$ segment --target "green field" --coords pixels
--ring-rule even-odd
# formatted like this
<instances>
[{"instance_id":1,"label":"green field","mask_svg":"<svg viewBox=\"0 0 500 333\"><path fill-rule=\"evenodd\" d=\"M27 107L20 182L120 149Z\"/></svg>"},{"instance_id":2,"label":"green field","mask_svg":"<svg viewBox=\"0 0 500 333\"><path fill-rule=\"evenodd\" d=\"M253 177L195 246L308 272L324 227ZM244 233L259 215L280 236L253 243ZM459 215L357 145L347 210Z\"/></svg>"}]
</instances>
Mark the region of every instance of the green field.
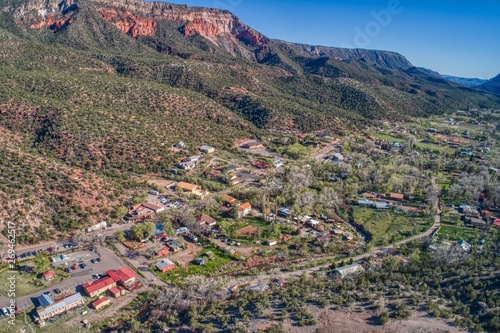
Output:
<instances>
[{"instance_id":1,"label":"green field","mask_svg":"<svg viewBox=\"0 0 500 333\"><path fill-rule=\"evenodd\" d=\"M5 268L0 274L0 281L4 281L6 283L0 283L0 295L7 295L8 291L7 278L12 275L15 275L16 279L16 296L22 296L27 295L33 293L60 282L61 280L68 276L68 274L59 269L55 270L56 276L54 280L47 284L39 277L34 273L27 274L17 271L13 274L12 272Z\"/></svg>"},{"instance_id":2,"label":"green field","mask_svg":"<svg viewBox=\"0 0 500 333\"><path fill-rule=\"evenodd\" d=\"M438 237L452 241L458 241L460 240L471 241L479 238L479 230L470 228L463 227L445 226L441 226L437 233Z\"/></svg>"},{"instance_id":3,"label":"green field","mask_svg":"<svg viewBox=\"0 0 500 333\"><path fill-rule=\"evenodd\" d=\"M455 176L453 176L453 175L441 172L440 171L437 178L437 182L440 188L444 190L448 190L452 184L455 180Z\"/></svg>"},{"instance_id":4,"label":"green field","mask_svg":"<svg viewBox=\"0 0 500 333\"><path fill-rule=\"evenodd\" d=\"M386 134L378 133L379 134L374 134L373 136L380 139L387 141L394 142L405 142L405 139Z\"/></svg>"},{"instance_id":5,"label":"green field","mask_svg":"<svg viewBox=\"0 0 500 333\"><path fill-rule=\"evenodd\" d=\"M150 270L154 272L154 274L165 282L180 285L182 284L185 277L192 275L200 275L209 276L218 271L219 267L231 262L234 261L228 254L211 246L206 246L202 252L197 257L205 257L205 264L201 266L190 263L185 267L178 267L170 271L163 273L156 270L153 263L150 267ZM207 257L202 255L211 250L215 255L212 260L207 260Z\"/></svg>"},{"instance_id":6,"label":"green field","mask_svg":"<svg viewBox=\"0 0 500 333\"><path fill-rule=\"evenodd\" d=\"M465 226L465 225L461 218L461 215L451 213L451 209L447 207L445 208L448 208L444 210L441 219L441 223L446 225L461 226Z\"/></svg>"},{"instance_id":7,"label":"green field","mask_svg":"<svg viewBox=\"0 0 500 333\"><path fill-rule=\"evenodd\" d=\"M387 245L399 241L425 231L433 224L429 218L420 218L408 216L404 214L396 213L389 211L378 211L371 208L353 207L353 217L356 222L364 226L365 230L372 235L371 243L376 246Z\"/></svg>"},{"instance_id":8,"label":"green field","mask_svg":"<svg viewBox=\"0 0 500 333\"><path fill-rule=\"evenodd\" d=\"M453 154L455 151L456 150L447 146L442 146L430 143L426 143L418 142L414 144L416 145L415 146L420 149L432 151L436 151L444 153Z\"/></svg>"}]
</instances>

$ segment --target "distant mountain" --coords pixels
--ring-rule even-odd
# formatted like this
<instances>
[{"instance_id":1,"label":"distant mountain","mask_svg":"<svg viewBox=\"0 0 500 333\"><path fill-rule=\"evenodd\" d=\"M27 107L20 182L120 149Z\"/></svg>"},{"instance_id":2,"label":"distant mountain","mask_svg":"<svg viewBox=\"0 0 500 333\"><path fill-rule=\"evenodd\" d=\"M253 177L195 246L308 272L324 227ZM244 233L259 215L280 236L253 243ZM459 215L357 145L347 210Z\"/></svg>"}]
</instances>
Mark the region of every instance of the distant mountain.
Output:
<instances>
[{"instance_id":1,"label":"distant mountain","mask_svg":"<svg viewBox=\"0 0 500 333\"><path fill-rule=\"evenodd\" d=\"M478 87L478 88L492 92L498 94L500 94L500 74L485 83L479 86Z\"/></svg>"},{"instance_id":2,"label":"distant mountain","mask_svg":"<svg viewBox=\"0 0 500 333\"><path fill-rule=\"evenodd\" d=\"M105 171L128 168L140 173L160 169L173 158L164 144L182 140L192 147L201 142L221 147L231 147L233 139L258 134L267 129L309 131L326 128L338 133L362 127L376 119L403 119L474 107L499 107L500 97L454 85L434 72L414 67L404 56L394 52L305 45L271 39L248 26L229 11L138 0L0 0L0 79L0 101L8 112L0 112L0 126L22 135L38 149L77 167L88 169L105 164Z\"/></svg>"},{"instance_id":3,"label":"distant mountain","mask_svg":"<svg viewBox=\"0 0 500 333\"><path fill-rule=\"evenodd\" d=\"M470 87L475 87L487 82L488 80L476 78L465 78L448 75L442 74L440 75L447 80L458 84L463 86Z\"/></svg>"}]
</instances>

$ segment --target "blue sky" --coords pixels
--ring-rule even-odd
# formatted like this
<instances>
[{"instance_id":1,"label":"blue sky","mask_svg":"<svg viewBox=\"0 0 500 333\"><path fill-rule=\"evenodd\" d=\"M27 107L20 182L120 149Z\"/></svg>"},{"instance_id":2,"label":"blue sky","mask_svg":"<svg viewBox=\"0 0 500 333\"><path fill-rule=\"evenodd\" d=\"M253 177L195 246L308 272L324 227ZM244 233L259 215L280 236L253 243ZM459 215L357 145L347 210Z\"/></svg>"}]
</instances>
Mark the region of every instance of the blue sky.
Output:
<instances>
[{"instance_id":1,"label":"blue sky","mask_svg":"<svg viewBox=\"0 0 500 333\"><path fill-rule=\"evenodd\" d=\"M167 2L228 9L241 18L243 22L269 37L294 42L316 45L368 48L395 51L404 55L416 66L426 67L441 73L466 77L492 78L500 73L500 0L456 1L445 0L308 0L273 1L255 0L175 0Z\"/></svg>"}]
</instances>

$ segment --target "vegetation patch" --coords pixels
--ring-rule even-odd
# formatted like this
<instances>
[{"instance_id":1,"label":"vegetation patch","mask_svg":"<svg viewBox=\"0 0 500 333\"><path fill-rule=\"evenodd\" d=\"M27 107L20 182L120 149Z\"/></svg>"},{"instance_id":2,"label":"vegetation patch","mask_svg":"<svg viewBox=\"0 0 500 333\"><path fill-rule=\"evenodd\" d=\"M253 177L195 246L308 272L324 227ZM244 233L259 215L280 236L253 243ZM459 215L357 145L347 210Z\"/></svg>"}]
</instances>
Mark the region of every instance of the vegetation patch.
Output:
<instances>
[{"instance_id":1,"label":"vegetation patch","mask_svg":"<svg viewBox=\"0 0 500 333\"><path fill-rule=\"evenodd\" d=\"M437 232L437 236L441 238L453 241L457 241L461 240L470 241L478 239L480 234L478 229L467 228L465 227L445 226L441 226Z\"/></svg>"},{"instance_id":2,"label":"vegetation patch","mask_svg":"<svg viewBox=\"0 0 500 333\"><path fill-rule=\"evenodd\" d=\"M352 215L355 222L363 226L366 231L372 236L371 242L375 245L387 245L412 236L424 231L429 228L432 223L428 217L418 217L402 213L396 213L392 211L379 211L371 208L353 207L353 211Z\"/></svg>"}]
</instances>

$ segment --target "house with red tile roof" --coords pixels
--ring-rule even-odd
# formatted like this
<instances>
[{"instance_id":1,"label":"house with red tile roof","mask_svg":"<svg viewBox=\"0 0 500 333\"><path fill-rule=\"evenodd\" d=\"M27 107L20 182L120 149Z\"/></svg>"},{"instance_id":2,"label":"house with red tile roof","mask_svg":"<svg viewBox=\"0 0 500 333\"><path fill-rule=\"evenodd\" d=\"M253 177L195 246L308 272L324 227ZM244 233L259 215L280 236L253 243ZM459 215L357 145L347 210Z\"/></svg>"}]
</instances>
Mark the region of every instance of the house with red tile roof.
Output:
<instances>
[{"instance_id":1,"label":"house with red tile roof","mask_svg":"<svg viewBox=\"0 0 500 333\"><path fill-rule=\"evenodd\" d=\"M104 278L94 281L85 283L82 286L86 294L92 297L99 295L103 293L112 288L116 287L117 285L116 281L113 278L109 277L104 277Z\"/></svg>"},{"instance_id":2,"label":"house with red tile roof","mask_svg":"<svg viewBox=\"0 0 500 333\"><path fill-rule=\"evenodd\" d=\"M115 282L120 284L124 286L126 286L135 282L137 278L136 273L131 270L131 269L127 267L123 267L117 270L109 270L107 271L107 275L112 278Z\"/></svg>"},{"instance_id":3,"label":"house with red tile roof","mask_svg":"<svg viewBox=\"0 0 500 333\"><path fill-rule=\"evenodd\" d=\"M96 310L99 310L104 307L110 304L111 302L110 298L108 297L103 297L97 300L92 303L92 307Z\"/></svg>"}]
</instances>

